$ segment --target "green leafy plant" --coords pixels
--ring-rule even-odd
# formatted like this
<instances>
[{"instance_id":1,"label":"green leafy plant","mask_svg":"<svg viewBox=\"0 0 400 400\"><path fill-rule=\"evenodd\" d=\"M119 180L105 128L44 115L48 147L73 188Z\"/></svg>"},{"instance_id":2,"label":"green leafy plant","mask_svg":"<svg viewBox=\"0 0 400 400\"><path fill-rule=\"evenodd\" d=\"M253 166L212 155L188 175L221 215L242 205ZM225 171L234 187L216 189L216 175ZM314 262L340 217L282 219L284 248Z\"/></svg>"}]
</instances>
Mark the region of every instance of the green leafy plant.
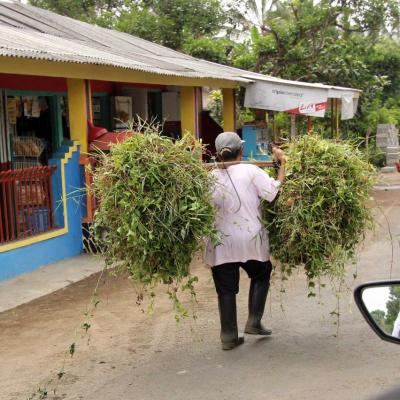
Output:
<instances>
[{"instance_id":1,"label":"green leafy plant","mask_svg":"<svg viewBox=\"0 0 400 400\"><path fill-rule=\"evenodd\" d=\"M210 110L210 115L219 125L223 125L223 99L221 90L212 90L209 95L210 99L208 106L209 112Z\"/></svg>"},{"instance_id":2,"label":"green leafy plant","mask_svg":"<svg viewBox=\"0 0 400 400\"><path fill-rule=\"evenodd\" d=\"M202 165L201 156L202 147L188 135L175 142L158 134L158 127L153 124L142 123L137 126L137 132L129 139L112 147L110 154L101 153L97 157L99 166L94 170L93 192L99 203L94 220L94 232L108 265L117 266L119 270L128 271L133 281L142 288L137 299L140 303L144 293L148 293L150 298L154 298L153 288L160 283L169 285L168 294L172 301L178 318L187 314L177 298L177 289L188 290L194 296L193 284L195 280L190 275L189 266L194 255L202 246L203 238L209 236L217 238L214 228L215 211L212 205L210 189L213 179Z\"/></svg>"},{"instance_id":3,"label":"green leafy plant","mask_svg":"<svg viewBox=\"0 0 400 400\"><path fill-rule=\"evenodd\" d=\"M287 164L288 176L276 201L271 205L265 203L264 208L270 236L272 255L280 264L285 278L300 266L304 267L308 280L310 290L309 295L313 297L316 280L324 276L341 281L345 273L345 263L354 256L357 245L363 240L366 230L373 226L371 211L366 205L375 179L375 171L373 166L364 160L362 153L350 143L337 143L323 139L318 136L310 135L299 138L290 144L287 150L288 160Z\"/></svg>"}]
</instances>

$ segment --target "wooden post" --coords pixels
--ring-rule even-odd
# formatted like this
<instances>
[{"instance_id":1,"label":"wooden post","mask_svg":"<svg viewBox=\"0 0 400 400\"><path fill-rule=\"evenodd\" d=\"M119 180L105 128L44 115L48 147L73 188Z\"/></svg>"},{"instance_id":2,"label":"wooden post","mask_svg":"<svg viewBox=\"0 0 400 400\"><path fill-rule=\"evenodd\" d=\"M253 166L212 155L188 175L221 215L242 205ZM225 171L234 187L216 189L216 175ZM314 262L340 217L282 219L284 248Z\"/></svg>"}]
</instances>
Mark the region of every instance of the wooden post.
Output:
<instances>
[{"instance_id":1,"label":"wooden post","mask_svg":"<svg viewBox=\"0 0 400 400\"><path fill-rule=\"evenodd\" d=\"M276 142L278 141L276 125L275 115L275 111L272 111L272 127L273 137L273 141Z\"/></svg>"},{"instance_id":2,"label":"wooden post","mask_svg":"<svg viewBox=\"0 0 400 400\"><path fill-rule=\"evenodd\" d=\"M86 82L85 80L85 87L87 103L87 110L88 120L93 123L93 111L92 98L91 81L87 80Z\"/></svg>"},{"instance_id":3,"label":"wooden post","mask_svg":"<svg viewBox=\"0 0 400 400\"><path fill-rule=\"evenodd\" d=\"M290 138L293 139L295 138L297 134L296 119L296 114L292 114L290 115L291 125L290 134Z\"/></svg>"},{"instance_id":4,"label":"wooden post","mask_svg":"<svg viewBox=\"0 0 400 400\"><path fill-rule=\"evenodd\" d=\"M365 152L367 161L369 162L369 140L371 133L372 130L370 126L369 128L368 126L365 138Z\"/></svg>"},{"instance_id":5,"label":"wooden post","mask_svg":"<svg viewBox=\"0 0 400 400\"><path fill-rule=\"evenodd\" d=\"M313 128L312 116L311 118L311 116L307 116L307 130L308 134L310 134Z\"/></svg>"}]
</instances>

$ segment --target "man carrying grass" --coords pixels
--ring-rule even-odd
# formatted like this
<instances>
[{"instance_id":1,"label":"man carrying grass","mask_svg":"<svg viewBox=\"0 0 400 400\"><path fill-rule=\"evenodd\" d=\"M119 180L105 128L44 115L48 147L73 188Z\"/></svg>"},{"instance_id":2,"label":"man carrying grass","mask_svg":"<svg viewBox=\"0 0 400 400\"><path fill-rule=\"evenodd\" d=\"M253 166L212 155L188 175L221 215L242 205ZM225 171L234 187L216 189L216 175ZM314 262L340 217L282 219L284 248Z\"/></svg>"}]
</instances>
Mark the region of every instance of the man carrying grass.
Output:
<instances>
[{"instance_id":1,"label":"man carrying grass","mask_svg":"<svg viewBox=\"0 0 400 400\"><path fill-rule=\"evenodd\" d=\"M273 201L285 176L285 161L283 151L276 147L272 149L274 159L280 162L277 179L270 178L267 173L256 166L249 164L240 164L243 152L242 141L236 133L230 132L223 132L216 137L215 144L219 161L229 163L238 162L221 169L213 170L217 181L213 191L213 201L217 211L216 226L220 234L221 239L218 245L214 246L209 242L206 249L205 262L212 267L212 273L217 293L221 326L221 341L223 350L230 350L243 343L244 339L238 336L236 301L236 295L239 291L240 266L244 269L251 280L248 305L249 311L248 319L245 328L245 333L259 335L271 335L271 330L265 328L261 322L264 311L269 285L272 266L269 257L268 234L261 222L261 199Z\"/></svg>"}]
</instances>

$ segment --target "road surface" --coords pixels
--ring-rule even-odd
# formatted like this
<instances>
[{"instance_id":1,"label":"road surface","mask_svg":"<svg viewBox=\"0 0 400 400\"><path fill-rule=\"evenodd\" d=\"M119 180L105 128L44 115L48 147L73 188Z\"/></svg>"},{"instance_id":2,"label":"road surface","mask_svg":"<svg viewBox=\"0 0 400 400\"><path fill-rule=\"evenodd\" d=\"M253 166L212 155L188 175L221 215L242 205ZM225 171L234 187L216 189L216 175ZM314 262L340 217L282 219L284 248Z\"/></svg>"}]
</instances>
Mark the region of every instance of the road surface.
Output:
<instances>
[{"instance_id":1,"label":"road surface","mask_svg":"<svg viewBox=\"0 0 400 400\"><path fill-rule=\"evenodd\" d=\"M208 272L197 259L193 266L200 278L198 290L197 322L188 319L176 324L169 302L161 289L153 316L145 314L136 305L135 293L128 279L109 277L101 281L99 295L101 301L93 317L88 336L74 336L74 331L83 318L82 314L98 277L98 274L52 294L0 314L0 399L9 400L27 399L39 385L48 389L50 399L131 400L260 400L367 399L372 393L379 393L398 382L400 347L380 341L365 323L353 302L351 290L341 294L339 336L331 311L336 310L336 298L328 288L322 290L320 297L308 300L305 280L302 272L293 276L282 294L279 279L275 277L268 302L265 324L273 329L273 336L263 339L247 336L244 345L230 352L221 352L219 341L219 324L215 292ZM354 266L349 265L347 281L350 289L363 281L400 276L400 190L376 191L372 203L375 207L378 224L375 234L369 236L360 253L357 265L358 277L353 279ZM64 355L72 342L76 342L76 353L72 358L67 354L64 377L58 383L55 396L50 391L55 385L46 383L61 367ZM243 275L238 300L240 328L245 324L248 281ZM394 244L392 265L392 248L386 220L381 212L387 215Z\"/></svg>"}]
</instances>

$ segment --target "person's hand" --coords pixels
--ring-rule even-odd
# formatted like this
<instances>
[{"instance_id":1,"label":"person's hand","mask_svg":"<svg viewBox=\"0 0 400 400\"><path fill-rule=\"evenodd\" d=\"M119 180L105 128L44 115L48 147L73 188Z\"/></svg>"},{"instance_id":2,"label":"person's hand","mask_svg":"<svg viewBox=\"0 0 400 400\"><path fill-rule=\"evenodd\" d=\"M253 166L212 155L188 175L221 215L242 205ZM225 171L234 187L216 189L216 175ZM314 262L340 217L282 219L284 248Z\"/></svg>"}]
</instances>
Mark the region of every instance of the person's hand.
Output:
<instances>
[{"instance_id":1,"label":"person's hand","mask_svg":"<svg viewBox=\"0 0 400 400\"><path fill-rule=\"evenodd\" d=\"M273 160L279 161L282 165L285 163L285 156L283 150L279 148L276 146L275 145L272 149Z\"/></svg>"}]
</instances>

